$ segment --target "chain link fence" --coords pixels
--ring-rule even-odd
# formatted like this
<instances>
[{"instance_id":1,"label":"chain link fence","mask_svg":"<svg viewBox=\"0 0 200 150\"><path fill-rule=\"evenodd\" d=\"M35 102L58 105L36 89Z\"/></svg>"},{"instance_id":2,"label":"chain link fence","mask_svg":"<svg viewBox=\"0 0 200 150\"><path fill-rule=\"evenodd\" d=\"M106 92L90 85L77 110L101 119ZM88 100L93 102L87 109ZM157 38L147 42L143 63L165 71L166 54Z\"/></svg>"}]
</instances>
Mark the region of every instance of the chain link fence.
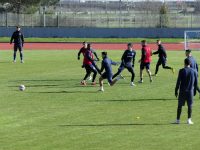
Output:
<instances>
[{"instance_id":1,"label":"chain link fence","mask_svg":"<svg viewBox=\"0 0 200 150\"><path fill-rule=\"evenodd\" d=\"M0 26L7 26L7 27L19 25L29 27L84 27L107 28L196 28L200 27L200 13L195 11L195 3L180 3L182 4L173 3L166 5L169 9L166 14L160 14L159 11L160 7L164 3L151 3L148 1L143 3L123 2L122 1L116 2L84 2L84 3L73 1L68 1L70 2L61 3L56 6L50 11L45 9L46 12L38 12L34 14L21 14L7 13L5 12L0 14ZM177 6L173 5L176 4ZM43 8L40 9L43 10Z\"/></svg>"}]
</instances>

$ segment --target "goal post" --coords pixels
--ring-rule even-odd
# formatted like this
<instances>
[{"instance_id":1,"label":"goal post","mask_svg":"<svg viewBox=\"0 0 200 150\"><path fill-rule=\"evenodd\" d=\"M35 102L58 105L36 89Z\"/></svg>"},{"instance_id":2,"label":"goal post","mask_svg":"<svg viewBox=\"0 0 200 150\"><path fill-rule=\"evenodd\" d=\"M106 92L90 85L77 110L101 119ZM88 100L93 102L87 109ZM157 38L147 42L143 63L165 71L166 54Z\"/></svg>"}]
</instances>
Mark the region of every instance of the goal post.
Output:
<instances>
[{"instance_id":1,"label":"goal post","mask_svg":"<svg viewBox=\"0 0 200 150\"><path fill-rule=\"evenodd\" d=\"M200 30L189 30L191 31L187 30L189 31L184 31L184 48L185 50L189 49L194 50L200 50Z\"/></svg>"}]
</instances>

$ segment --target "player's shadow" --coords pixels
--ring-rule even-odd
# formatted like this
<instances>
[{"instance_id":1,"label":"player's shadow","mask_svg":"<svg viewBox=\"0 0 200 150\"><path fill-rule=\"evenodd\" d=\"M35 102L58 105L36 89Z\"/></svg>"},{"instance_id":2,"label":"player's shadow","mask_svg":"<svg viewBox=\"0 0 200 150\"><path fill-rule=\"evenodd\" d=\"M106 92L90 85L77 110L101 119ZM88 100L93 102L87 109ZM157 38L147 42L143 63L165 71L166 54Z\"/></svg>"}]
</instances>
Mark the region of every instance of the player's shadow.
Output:
<instances>
[{"instance_id":1,"label":"player's shadow","mask_svg":"<svg viewBox=\"0 0 200 150\"><path fill-rule=\"evenodd\" d=\"M169 100L173 101L171 100L177 100L174 98L139 98L135 99L125 100L120 99L122 100L91 100L94 102L128 102L143 101L171 101Z\"/></svg>"},{"instance_id":2,"label":"player's shadow","mask_svg":"<svg viewBox=\"0 0 200 150\"><path fill-rule=\"evenodd\" d=\"M50 80L49 78L49 80L45 79L44 80L40 79L42 80L31 79L29 80L12 80L8 82L56 82L63 81L68 81L63 79L63 80L54 79ZM73 80L72 78L71 80Z\"/></svg>"},{"instance_id":3,"label":"player's shadow","mask_svg":"<svg viewBox=\"0 0 200 150\"><path fill-rule=\"evenodd\" d=\"M54 85L46 84L44 85L26 85L26 87L56 87L61 85ZM10 87L19 87L17 86L7 86Z\"/></svg>"},{"instance_id":4,"label":"player's shadow","mask_svg":"<svg viewBox=\"0 0 200 150\"><path fill-rule=\"evenodd\" d=\"M171 125L171 123L134 123L120 124L121 123L117 124L108 124L110 123L106 124L106 123L104 124L67 124L59 125L57 126L64 127L116 127L131 126L160 126Z\"/></svg>"},{"instance_id":5,"label":"player's shadow","mask_svg":"<svg viewBox=\"0 0 200 150\"><path fill-rule=\"evenodd\" d=\"M69 94L72 93L70 94L77 93L97 93L97 91L48 91L46 92L29 92L31 93L35 93L48 94Z\"/></svg>"}]
</instances>

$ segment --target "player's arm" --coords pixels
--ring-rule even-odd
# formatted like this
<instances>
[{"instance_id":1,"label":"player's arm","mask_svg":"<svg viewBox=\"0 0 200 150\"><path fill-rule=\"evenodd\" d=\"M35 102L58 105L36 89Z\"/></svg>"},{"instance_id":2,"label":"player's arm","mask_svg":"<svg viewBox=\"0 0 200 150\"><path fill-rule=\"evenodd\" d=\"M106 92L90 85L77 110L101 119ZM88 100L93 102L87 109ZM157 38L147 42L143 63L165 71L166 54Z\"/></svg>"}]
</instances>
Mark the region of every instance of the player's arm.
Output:
<instances>
[{"instance_id":1,"label":"player's arm","mask_svg":"<svg viewBox=\"0 0 200 150\"><path fill-rule=\"evenodd\" d=\"M151 54L156 55L159 53L159 50L156 51Z\"/></svg>"},{"instance_id":2,"label":"player's arm","mask_svg":"<svg viewBox=\"0 0 200 150\"><path fill-rule=\"evenodd\" d=\"M198 81L197 72L195 72L194 78L195 76L194 87L194 95L195 97L196 93L198 86Z\"/></svg>"},{"instance_id":3,"label":"player's arm","mask_svg":"<svg viewBox=\"0 0 200 150\"><path fill-rule=\"evenodd\" d=\"M198 64L196 62L196 66L197 72L197 74L199 69L198 68Z\"/></svg>"},{"instance_id":4,"label":"player's arm","mask_svg":"<svg viewBox=\"0 0 200 150\"><path fill-rule=\"evenodd\" d=\"M10 44L12 44L14 37L14 33L13 33L10 40Z\"/></svg>"},{"instance_id":5,"label":"player's arm","mask_svg":"<svg viewBox=\"0 0 200 150\"><path fill-rule=\"evenodd\" d=\"M78 60L80 60L80 56L82 52L82 49L80 49L78 53L78 58L77 56Z\"/></svg>"},{"instance_id":6,"label":"player's arm","mask_svg":"<svg viewBox=\"0 0 200 150\"><path fill-rule=\"evenodd\" d=\"M103 72L104 68L105 69L103 61L102 60L100 72Z\"/></svg>"},{"instance_id":7,"label":"player's arm","mask_svg":"<svg viewBox=\"0 0 200 150\"><path fill-rule=\"evenodd\" d=\"M22 46L24 45L24 36L25 35L21 34Z\"/></svg>"},{"instance_id":8,"label":"player's arm","mask_svg":"<svg viewBox=\"0 0 200 150\"><path fill-rule=\"evenodd\" d=\"M121 59L122 64L125 65L124 59L126 56L126 51L125 51L122 56Z\"/></svg>"},{"instance_id":9,"label":"player's arm","mask_svg":"<svg viewBox=\"0 0 200 150\"><path fill-rule=\"evenodd\" d=\"M175 95L177 98L178 94L178 91L180 87L181 79L181 69L179 72L177 81L175 89Z\"/></svg>"},{"instance_id":10,"label":"player's arm","mask_svg":"<svg viewBox=\"0 0 200 150\"><path fill-rule=\"evenodd\" d=\"M96 52L96 51L92 49L92 53L93 53L97 60L98 62L99 60L98 56Z\"/></svg>"},{"instance_id":11,"label":"player's arm","mask_svg":"<svg viewBox=\"0 0 200 150\"><path fill-rule=\"evenodd\" d=\"M136 54L136 51L134 51L134 54L132 62L132 67L134 67Z\"/></svg>"}]
</instances>

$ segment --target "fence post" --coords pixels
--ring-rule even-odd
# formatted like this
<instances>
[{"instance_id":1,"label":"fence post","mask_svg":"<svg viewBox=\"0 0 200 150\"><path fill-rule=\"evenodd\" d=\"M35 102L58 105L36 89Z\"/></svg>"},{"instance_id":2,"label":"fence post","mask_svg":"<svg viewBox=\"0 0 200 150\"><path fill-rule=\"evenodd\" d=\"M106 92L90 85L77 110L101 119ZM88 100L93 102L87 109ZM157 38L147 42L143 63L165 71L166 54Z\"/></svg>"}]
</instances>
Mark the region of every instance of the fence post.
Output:
<instances>
[{"instance_id":1,"label":"fence post","mask_svg":"<svg viewBox=\"0 0 200 150\"><path fill-rule=\"evenodd\" d=\"M8 13L6 11L6 21L5 19L6 23L6 27L8 27Z\"/></svg>"}]
</instances>

